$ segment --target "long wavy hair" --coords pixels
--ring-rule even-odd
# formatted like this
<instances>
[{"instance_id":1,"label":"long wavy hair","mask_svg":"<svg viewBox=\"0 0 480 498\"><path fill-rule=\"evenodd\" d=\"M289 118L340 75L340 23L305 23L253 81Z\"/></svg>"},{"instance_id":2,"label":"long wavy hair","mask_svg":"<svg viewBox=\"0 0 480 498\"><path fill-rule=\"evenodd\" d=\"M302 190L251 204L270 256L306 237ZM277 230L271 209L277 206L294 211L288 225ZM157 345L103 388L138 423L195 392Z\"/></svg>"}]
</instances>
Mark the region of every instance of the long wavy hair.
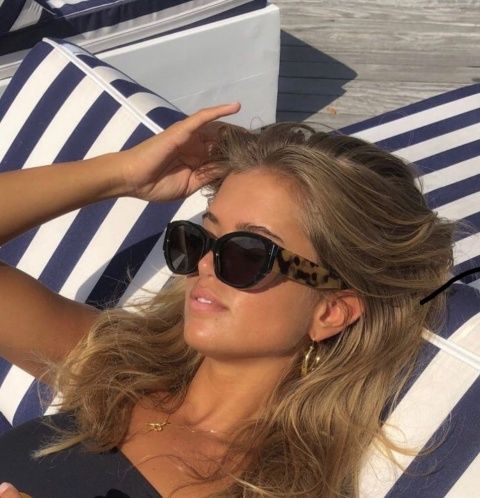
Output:
<instances>
[{"instance_id":1,"label":"long wavy hair","mask_svg":"<svg viewBox=\"0 0 480 498\"><path fill-rule=\"evenodd\" d=\"M290 369L285 371L257 419L242 422L214 473L202 474L190 465L195 482L209 482L229 475L232 484L223 491L211 494L211 498L244 497L358 497L359 476L367 448L379 444L397 465L393 452L415 455L420 448L405 448L386 436L387 421L413 371L424 341L422 334L425 328L434 331L445 324L446 292L422 305L418 302L452 277L454 231L468 232L470 225L442 218L427 206L417 167L362 140L337 133L323 133L305 124L282 122L253 131L225 124L209 159L222 169L203 190L211 201L227 176L262 167L291 180L302 208L301 225L318 253L318 260L342 279L342 289L354 289L364 303L364 314L333 337L319 343L320 363L303 378L300 374L305 348L299 349ZM60 410L74 413L75 431L59 432L58 438L34 453L38 457L82 443L91 452L109 451L125 439L134 405L145 396L153 398L160 410L173 414L182 403L204 356L185 343L183 335L185 277L175 277L159 292L133 310L115 308L104 310L90 331L60 364L54 365L55 391L61 394ZM319 290L319 299L328 299L334 290ZM169 396L155 398L160 389Z\"/></svg>"}]
</instances>

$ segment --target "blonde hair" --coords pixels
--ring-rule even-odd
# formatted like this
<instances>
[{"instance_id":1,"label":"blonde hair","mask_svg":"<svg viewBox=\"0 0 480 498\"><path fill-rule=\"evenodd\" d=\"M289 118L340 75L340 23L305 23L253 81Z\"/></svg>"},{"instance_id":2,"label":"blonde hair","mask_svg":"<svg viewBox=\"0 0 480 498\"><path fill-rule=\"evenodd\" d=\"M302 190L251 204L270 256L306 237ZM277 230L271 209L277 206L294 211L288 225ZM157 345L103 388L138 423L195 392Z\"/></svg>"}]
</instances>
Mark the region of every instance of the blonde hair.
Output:
<instances>
[{"instance_id":1,"label":"blonde hair","mask_svg":"<svg viewBox=\"0 0 480 498\"><path fill-rule=\"evenodd\" d=\"M454 232L468 226L442 218L428 207L415 181L419 175L416 167L360 139L317 131L307 125L287 122L267 126L255 132L226 124L210 157L223 171L204 188L212 200L226 176L262 167L291 181L302 208L302 226L317 251L319 261L341 278L345 289L354 289L364 303L364 313L337 335L319 343L320 364L303 378L300 373L304 350L299 350L291 369L279 380L258 420L242 422L227 454L213 475L204 476L192 469L198 480L211 481L228 474L232 479L232 486L210 497L358 497L359 475L366 449L373 443L382 445L394 462L393 451L416 455L418 449L400 447L385 435L386 422L415 366L423 342L422 329L437 330L445 322L446 292L420 306L419 300L433 292L452 276ZM88 334L56 369L56 390L62 394L61 410L74 412L77 427L73 433L60 433L59 439L36 452L36 456L49 454L81 442L91 451L107 451L124 441L135 402L160 390L170 393L166 398L155 400L161 409L172 414L183 403L189 385L204 357L189 346L183 339L183 320L185 277L174 277L171 283L132 313L124 309L106 309ZM237 455L246 457L237 468L225 465ZM319 295L326 300L333 291L321 290Z\"/></svg>"}]
</instances>

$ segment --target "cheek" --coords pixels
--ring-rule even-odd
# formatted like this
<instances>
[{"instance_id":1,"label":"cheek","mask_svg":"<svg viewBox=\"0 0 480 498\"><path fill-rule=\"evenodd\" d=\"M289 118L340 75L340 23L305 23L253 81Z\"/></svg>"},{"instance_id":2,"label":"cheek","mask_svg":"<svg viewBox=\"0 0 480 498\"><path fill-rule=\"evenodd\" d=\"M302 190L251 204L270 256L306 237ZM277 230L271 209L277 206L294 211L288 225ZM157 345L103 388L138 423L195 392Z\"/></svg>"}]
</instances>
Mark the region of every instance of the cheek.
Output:
<instances>
[{"instance_id":1,"label":"cheek","mask_svg":"<svg viewBox=\"0 0 480 498\"><path fill-rule=\"evenodd\" d=\"M237 313L234 314L236 328L244 330L244 334L254 337L263 336L267 341L290 343L297 340L305 333L311 317L312 309L303 291L294 283L286 282L271 288L268 291L248 294L238 302Z\"/></svg>"},{"instance_id":2,"label":"cheek","mask_svg":"<svg viewBox=\"0 0 480 498\"><path fill-rule=\"evenodd\" d=\"M208 354L235 350L243 353L248 352L254 354L275 352L279 354L289 353L294 350L307 333L313 311L307 294L308 290L292 282L281 282L256 291L232 291L227 298L229 309L226 313L199 315L185 310L185 339L194 348Z\"/></svg>"}]
</instances>

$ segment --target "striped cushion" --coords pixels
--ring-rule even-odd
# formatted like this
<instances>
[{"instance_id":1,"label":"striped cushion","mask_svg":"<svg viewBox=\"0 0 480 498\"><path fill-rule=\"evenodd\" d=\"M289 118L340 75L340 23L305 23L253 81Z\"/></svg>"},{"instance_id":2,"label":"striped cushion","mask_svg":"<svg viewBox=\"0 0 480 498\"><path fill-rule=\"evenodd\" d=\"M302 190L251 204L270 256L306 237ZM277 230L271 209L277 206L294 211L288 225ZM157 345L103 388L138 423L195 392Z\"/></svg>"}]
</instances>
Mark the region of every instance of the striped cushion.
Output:
<instances>
[{"instance_id":1,"label":"striped cushion","mask_svg":"<svg viewBox=\"0 0 480 498\"><path fill-rule=\"evenodd\" d=\"M417 164L421 170L427 204L441 216L451 219L466 221L476 228L476 235L456 239L455 252L455 275L478 268L479 270L461 279L465 283L480 289L480 161L480 84L475 84L428 99L342 129L344 133L359 137L375 143L381 147Z\"/></svg>"},{"instance_id":2,"label":"striped cushion","mask_svg":"<svg viewBox=\"0 0 480 498\"><path fill-rule=\"evenodd\" d=\"M0 0L0 47L2 44L2 35L6 35L7 33L16 31L36 23L41 15L43 9L39 3L33 0Z\"/></svg>"},{"instance_id":3,"label":"striped cushion","mask_svg":"<svg viewBox=\"0 0 480 498\"><path fill-rule=\"evenodd\" d=\"M0 34L8 32L11 30L21 11L25 0L0 0Z\"/></svg>"},{"instance_id":4,"label":"striped cushion","mask_svg":"<svg viewBox=\"0 0 480 498\"><path fill-rule=\"evenodd\" d=\"M228 0L87 0L26 0L26 3L34 5L43 12L41 17L37 18L37 25L27 32L22 33L8 41L8 53L4 47L0 54L10 53L18 49L31 47L44 36L66 39L82 33L83 37L78 42L96 37L102 39L115 32L124 34L112 46L162 33L164 34L183 30L201 24L206 24L263 8L267 5L267 0L237 0L233 3ZM3 0L23 3L25 0ZM153 32L148 29L149 24L154 28Z\"/></svg>"},{"instance_id":5,"label":"striped cushion","mask_svg":"<svg viewBox=\"0 0 480 498\"><path fill-rule=\"evenodd\" d=\"M35 47L24 61L0 100L0 169L4 171L90 157L130 147L186 116L170 103L137 84L125 75L73 45L46 40ZM158 272L160 248L159 238L168 222L181 205L180 201L152 205L134 198L123 198L94 204L56 219L24 234L0 248L0 259L29 273L54 290L67 297L103 307L108 297L111 304L134 293L135 285L142 286L152 276L157 286L165 283L169 273ZM36 393L37 383L32 384L32 378L0 359L0 411L15 425L43 412ZM124 284L126 265L136 279L126 292ZM192 196L186 206L193 207L200 201L203 210L203 199L200 194Z\"/></svg>"},{"instance_id":6,"label":"striped cushion","mask_svg":"<svg viewBox=\"0 0 480 498\"><path fill-rule=\"evenodd\" d=\"M26 3L17 24L21 24L24 29L10 29L11 24L18 16L11 13L12 9L5 8L5 21L0 14L0 77L8 77L12 75L17 63L23 59L26 50L32 47L44 37L66 39L71 42L76 43L96 53L138 42L153 37L162 36L237 16L263 8L267 5L267 0L222 0L91 0L84 1L72 0L67 1L23 0L0 0L0 10L3 2L18 4L18 13L21 4ZM24 19L28 13L29 23ZM6 27L4 32L1 28L3 23Z\"/></svg>"},{"instance_id":7,"label":"striped cushion","mask_svg":"<svg viewBox=\"0 0 480 498\"><path fill-rule=\"evenodd\" d=\"M102 8L107 8L116 4L123 3L129 3L122 0L37 0L43 7L50 11L58 13L64 16L85 12L91 10Z\"/></svg>"},{"instance_id":8,"label":"striped cushion","mask_svg":"<svg viewBox=\"0 0 480 498\"><path fill-rule=\"evenodd\" d=\"M370 447L361 474L361 498L383 497L394 498L436 498L440 497L461 498L476 496L480 471L480 440L478 432L480 421L480 292L468 285L456 283L449 287L448 322L438 335L425 331L426 342L414 373L404 389L399 403L387 421L386 431L390 438L402 445L418 450L441 442L446 435L443 445L427 456L408 456L394 452L397 461L406 469L405 473L390 463L378 449Z\"/></svg>"},{"instance_id":9,"label":"striped cushion","mask_svg":"<svg viewBox=\"0 0 480 498\"><path fill-rule=\"evenodd\" d=\"M378 451L372 447L361 473L361 497L417 498L464 498L478 495L480 470L480 438L477 430L480 425L480 214L480 84L452 91L342 129L344 133L374 142L381 147L417 164L422 172L423 188L428 205L442 216L450 219L463 220L471 224L473 234L457 236L454 248L454 275L467 274L446 290L449 294L446 325L435 334L425 330L426 342L414 374L403 391L400 402L386 423L403 431L388 429L388 435L401 444L414 445L419 449L441 441L443 435L448 437L438 450L425 457L407 457L399 453L394 454L398 462L407 468L404 474Z\"/></svg>"},{"instance_id":10,"label":"striped cushion","mask_svg":"<svg viewBox=\"0 0 480 498\"><path fill-rule=\"evenodd\" d=\"M88 157L129 147L184 116L178 109L77 47L47 40L31 51L0 100L0 168L4 170ZM449 419L451 432L445 445L428 458L398 458L411 471L418 473L433 465L439 465L441 470L428 477L417 478L396 472L381 455L372 449L363 469L361 480L362 497L455 497L475 496L474 472L479 472L479 441L476 431L479 421L480 308L479 275L472 274L448 288L448 305L446 326L435 335L425 331L425 347L417 368L389 422L399 425L407 437L407 444L423 445L441 434L445 421ZM62 295L103 308L109 299L111 304L126 304L145 295L137 288L160 289L169 277L161 250L163 228L171 218L196 218L207 204L199 192L184 201L155 205L129 198L105 201L65 215L23 235L0 248L0 258L28 272ZM478 226L479 190L475 159L479 154L478 129L480 101L480 84L460 89L347 128L343 132L367 138L392 151L419 163L422 168L428 203L447 217L465 219ZM0 362L0 409L8 422L16 425L43 412L37 393L38 388L48 400L45 388L19 369ZM457 242L455 258L457 272L479 265L478 233ZM128 287L124 282L128 265L135 278Z\"/></svg>"},{"instance_id":11,"label":"striped cushion","mask_svg":"<svg viewBox=\"0 0 480 498\"><path fill-rule=\"evenodd\" d=\"M253 10L255 4L258 4L258 8L266 5L266 0L238 0L234 3L223 0L218 1L206 0L124 0L35 0L47 10L59 17L67 18L89 13L99 12L110 13L110 17L114 19L118 22L128 15L129 20L149 12L154 12L174 8L181 6L184 12L203 9L210 7L214 4L224 4L221 10L232 8L249 3L253 4L247 8ZM123 13L122 19L118 19L120 13Z\"/></svg>"}]
</instances>

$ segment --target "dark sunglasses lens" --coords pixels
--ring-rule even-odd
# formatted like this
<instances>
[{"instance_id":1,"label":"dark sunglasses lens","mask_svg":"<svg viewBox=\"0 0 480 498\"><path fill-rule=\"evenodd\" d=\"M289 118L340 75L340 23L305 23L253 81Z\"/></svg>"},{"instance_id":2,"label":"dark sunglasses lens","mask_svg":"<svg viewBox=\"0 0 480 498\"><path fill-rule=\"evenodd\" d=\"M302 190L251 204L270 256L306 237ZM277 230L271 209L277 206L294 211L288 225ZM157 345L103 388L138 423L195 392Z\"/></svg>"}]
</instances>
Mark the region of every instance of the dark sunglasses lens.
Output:
<instances>
[{"instance_id":1,"label":"dark sunglasses lens","mask_svg":"<svg viewBox=\"0 0 480 498\"><path fill-rule=\"evenodd\" d=\"M196 271L198 263L202 256L202 252L204 241L201 232L193 227L184 225L180 225L173 228L170 233L166 250L167 258L171 270L176 273L183 274L188 274Z\"/></svg>"},{"instance_id":2,"label":"dark sunglasses lens","mask_svg":"<svg viewBox=\"0 0 480 498\"><path fill-rule=\"evenodd\" d=\"M264 271L267 259L267 249L261 240L243 236L236 236L224 242L220 251L220 266L219 270L222 277L225 281L239 287L251 285L255 283L260 274Z\"/></svg>"}]
</instances>

